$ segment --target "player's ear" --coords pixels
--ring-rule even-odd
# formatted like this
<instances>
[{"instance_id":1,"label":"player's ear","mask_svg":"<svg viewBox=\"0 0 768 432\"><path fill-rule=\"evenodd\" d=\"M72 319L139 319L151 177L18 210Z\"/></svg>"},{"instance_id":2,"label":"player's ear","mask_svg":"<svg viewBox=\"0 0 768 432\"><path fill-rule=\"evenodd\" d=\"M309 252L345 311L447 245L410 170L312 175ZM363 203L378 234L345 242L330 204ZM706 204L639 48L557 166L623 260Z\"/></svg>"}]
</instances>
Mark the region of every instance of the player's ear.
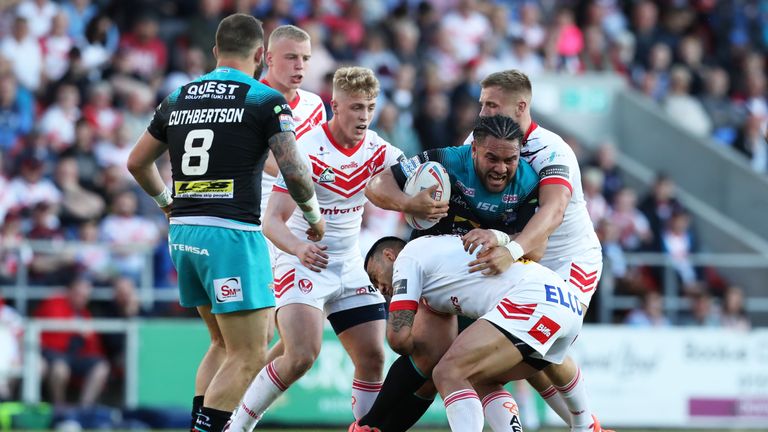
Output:
<instances>
[{"instance_id":1,"label":"player's ear","mask_svg":"<svg viewBox=\"0 0 768 432\"><path fill-rule=\"evenodd\" d=\"M331 102L331 108L334 115L334 116L338 114L338 102L334 99L332 99Z\"/></svg>"},{"instance_id":2,"label":"player's ear","mask_svg":"<svg viewBox=\"0 0 768 432\"><path fill-rule=\"evenodd\" d=\"M257 65L258 65L262 62L262 58L264 54L264 49L263 45L258 47L254 54L254 60Z\"/></svg>"},{"instance_id":3,"label":"player's ear","mask_svg":"<svg viewBox=\"0 0 768 432\"><path fill-rule=\"evenodd\" d=\"M520 99L517 104L516 115L519 117L523 115L525 113L528 106L528 102L524 99Z\"/></svg>"},{"instance_id":4,"label":"player's ear","mask_svg":"<svg viewBox=\"0 0 768 432\"><path fill-rule=\"evenodd\" d=\"M267 50L264 55L265 55L265 62L267 66L267 67L272 68L272 64L273 54L271 51Z\"/></svg>"},{"instance_id":5,"label":"player's ear","mask_svg":"<svg viewBox=\"0 0 768 432\"><path fill-rule=\"evenodd\" d=\"M389 261L394 262L396 258L396 254L392 248L384 248L382 251L382 255Z\"/></svg>"},{"instance_id":6,"label":"player's ear","mask_svg":"<svg viewBox=\"0 0 768 432\"><path fill-rule=\"evenodd\" d=\"M212 49L212 50L214 57L214 58L218 59L218 51L217 46L214 45Z\"/></svg>"}]
</instances>

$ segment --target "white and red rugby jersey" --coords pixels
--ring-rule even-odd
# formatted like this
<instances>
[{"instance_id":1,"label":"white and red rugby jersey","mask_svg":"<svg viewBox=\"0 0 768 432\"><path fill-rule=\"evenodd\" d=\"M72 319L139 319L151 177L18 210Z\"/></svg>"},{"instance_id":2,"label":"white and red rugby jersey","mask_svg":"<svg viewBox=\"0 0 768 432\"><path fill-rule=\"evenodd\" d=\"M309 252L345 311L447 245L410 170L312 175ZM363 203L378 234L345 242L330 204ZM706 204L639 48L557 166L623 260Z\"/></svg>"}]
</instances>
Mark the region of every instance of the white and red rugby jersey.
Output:
<instances>
[{"instance_id":1,"label":"white and red rugby jersey","mask_svg":"<svg viewBox=\"0 0 768 432\"><path fill-rule=\"evenodd\" d=\"M460 237L453 235L436 236L424 236L409 242L399 254L394 264L390 312L400 310L416 310L421 299L435 312L478 318L496 307L504 308L504 313L511 319L527 320L533 313L536 306L535 302L517 303L502 299L514 294L517 287L524 283L541 284L540 302L548 301L557 302L580 314L582 309L572 289L553 271L533 261L517 261L506 271L498 275L487 276L479 272L469 273L468 263L476 259L476 254L470 254L465 251Z\"/></svg>"},{"instance_id":2,"label":"white and red rugby jersey","mask_svg":"<svg viewBox=\"0 0 768 432\"><path fill-rule=\"evenodd\" d=\"M292 100L288 102L292 112L296 136L297 140L307 132L316 126L326 122L326 113L324 105L321 98L315 94L301 89L297 89L297 96ZM263 171L262 178L261 218L263 218L272 188L275 182L276 178ZM263 79L260 81L269 86L269 82Z\"/></svg>"},{"instance_id":3,"label":"white and red rugby jersey","mask_svg":"<svg viewBox=\"0 0 768 432\"><path fill-rule=\"evenodd\" d=\"M384 140L371 130L367 130L365 136L355 147L347 149L336 143L327 123L306 133L298 142L298 148L310 167L321 212L326 222L326 231L323 239L320 243L328 246L326 253L337 256L360 253L358 244L364 206L367 202L364 191L369 180L376 174L404 159L402 151ZM305 232L309 227L298 207L286 224L297 237L306 238ZM274 191L288 192L281 174L275 184Z\"/></svg>"}]
</instances>

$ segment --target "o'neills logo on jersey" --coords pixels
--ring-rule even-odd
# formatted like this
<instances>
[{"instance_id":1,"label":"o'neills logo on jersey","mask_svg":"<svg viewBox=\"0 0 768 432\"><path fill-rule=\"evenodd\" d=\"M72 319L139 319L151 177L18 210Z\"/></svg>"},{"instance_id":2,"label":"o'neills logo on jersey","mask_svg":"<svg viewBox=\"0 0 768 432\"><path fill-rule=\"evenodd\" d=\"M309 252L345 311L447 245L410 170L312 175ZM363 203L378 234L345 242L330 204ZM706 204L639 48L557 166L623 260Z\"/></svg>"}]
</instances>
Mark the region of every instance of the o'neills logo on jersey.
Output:
<instances>
[{"instance_id":1,"label":"o'neills logo on jersey","mask_svg":"<svg viewBox=\"0 0 768 432\"><path fill-rule=\"evenodd\" d=\"M228 278L214 279L214 290L217 303L226 303L239 301L243 301L243 294L240 281L240 277L230 277Z\"/></svg>"},{"instance_id":2,"label":"o'neills logo on jersey","mask_svg":"<svg viewBox=\"0 0 768 432\"><path fill-rule=\"evenodd\" d=\"M359 165L355 162L354 161L350 163L343 165L340 166L340 169L344 170L349 169L353 169L358 167Z\"/></svg>"},{"instance_id":3,"label":"o'neills logo on jersey","mask_svg":"<svg viewBox=\"0 0 768 432\"><path fill-rule=\"evenodd\" d=\"M321 208L320 210L322 215L335 215L352 213L357 212L363 210L364 206L360 205L349 208L339 208L334 206L333 208Z\"/></svg>"}]
</instances>

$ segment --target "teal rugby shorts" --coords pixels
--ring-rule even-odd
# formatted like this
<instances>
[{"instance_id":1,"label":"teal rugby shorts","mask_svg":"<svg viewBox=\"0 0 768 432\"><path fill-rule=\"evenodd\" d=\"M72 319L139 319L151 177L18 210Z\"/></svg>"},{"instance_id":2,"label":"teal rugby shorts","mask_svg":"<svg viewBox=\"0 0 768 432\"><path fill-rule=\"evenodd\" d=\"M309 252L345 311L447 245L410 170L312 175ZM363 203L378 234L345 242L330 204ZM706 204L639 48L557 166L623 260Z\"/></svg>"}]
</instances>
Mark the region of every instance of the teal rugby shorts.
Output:
<instances>
[{"instance_id":1,"label":"teal rugby shorts","mask_svg":"<svg viewBox=\"0 0 768 432\"><path fill-rule=\"evenodd\" d=\"M213 314L250 310L276 306L272 285L273 279L268 248L264 237L261 231L249 231L211 226L176 224L171 224L169 234L169 246L171 258L178 274L178 281L180 292L180 304L185 307L193 307L211 305Z\"/></svg>"}]
</instances>

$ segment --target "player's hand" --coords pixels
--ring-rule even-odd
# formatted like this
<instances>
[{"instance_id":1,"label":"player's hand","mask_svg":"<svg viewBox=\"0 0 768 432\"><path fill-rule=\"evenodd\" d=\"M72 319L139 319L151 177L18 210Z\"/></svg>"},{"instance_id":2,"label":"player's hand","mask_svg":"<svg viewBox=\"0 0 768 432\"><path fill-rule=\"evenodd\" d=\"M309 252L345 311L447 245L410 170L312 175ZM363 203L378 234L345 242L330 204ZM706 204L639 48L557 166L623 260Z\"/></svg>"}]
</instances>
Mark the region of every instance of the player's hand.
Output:
<instances>
[{"instance_id":1,"label":"player's hand","mask_svg":"<svg viewBox=\"0 0 768 432\"><path fill-rule=\"evenodd\" d=\"M325 222L323 217L319 221L314 224L310 224L310 228L306 230L307 238L309 240L315 242L322 240L325 232Z\"/></svg>"},{"instance_id":2,"label":"player's hand","mask_svg":"<svg viewBox=\"0 0 768 432\"><path fill-rule=\"evenodd\" d=\"M498 239L494 233L489 230L479 228L475 228L461 237L464 245L464 249L470 254L474 253L476 249L482 246L482 252L494 247L499 246Z\"/></svg>"},{"instance_id":3,"label":"player's hand","mask_svg":"<svg viewBox=\"0 0 768 432\"><path fill-rule=\"evenodd\" d=\"M323 269L327 268L328 260L328 255L324 252L328 246L314 243L302 243L302 245L297 248L295 255L305 267L315 272L319 272Z\"/></svg>"},{"instance_id":4,"label":"player's hand","mask_svg":"<svg viewBox=\"0 0 768 432\"><path fill-rule=\"evenodd\" d=\"M437 190L438 185L434 185L410 197L406 206L408 214L420 219L425 219L431 222L436 222L447 216L449 205L446 203L442 203L432 198L432 194Z\"/></svg>"},{"instance_id":5,"label":"player's hand","mask_svg":"<svg viewBox=\"0 0 768 432\"><path fill-rule=\"evenodd\" d=\"M514 263L510 251L503 247L495 247L490 249L484 249L478 254L476 259L468 264L470 268L469 272L472 273L482 270L482 274L487 276L500 274L507 270Z\"/></svg>"}]
</instances>

